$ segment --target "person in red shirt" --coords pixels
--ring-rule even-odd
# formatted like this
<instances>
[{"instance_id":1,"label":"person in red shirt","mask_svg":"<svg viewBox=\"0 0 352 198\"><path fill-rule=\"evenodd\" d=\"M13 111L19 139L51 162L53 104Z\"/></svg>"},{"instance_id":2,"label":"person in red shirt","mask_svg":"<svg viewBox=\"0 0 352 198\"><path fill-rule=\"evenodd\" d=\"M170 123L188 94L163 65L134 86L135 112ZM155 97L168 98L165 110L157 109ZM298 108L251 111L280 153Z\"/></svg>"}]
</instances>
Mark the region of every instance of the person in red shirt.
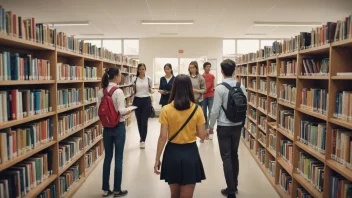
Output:
<instances>
[{"instance_id":1,"label":"person in red shirt","mask_svg":"<svg viewBox=\"0 0 352 198\"><path fill-rule=\"evenodd\" d=\"M204 77L206 85L206 91L203 95L203 101L202 105L203 111L205 117L206 123L206 128L208 132L209 122L208 118L210 117L213 104L214 93L215 87L215 77L214 75L210 73L211 65L211 63L207 62L206 61L203 65L204 71L205 71L203 75L202 76ZM213 134L209 134L209 139L212 140L213 138Z\"/></svg>"}]
</instances>

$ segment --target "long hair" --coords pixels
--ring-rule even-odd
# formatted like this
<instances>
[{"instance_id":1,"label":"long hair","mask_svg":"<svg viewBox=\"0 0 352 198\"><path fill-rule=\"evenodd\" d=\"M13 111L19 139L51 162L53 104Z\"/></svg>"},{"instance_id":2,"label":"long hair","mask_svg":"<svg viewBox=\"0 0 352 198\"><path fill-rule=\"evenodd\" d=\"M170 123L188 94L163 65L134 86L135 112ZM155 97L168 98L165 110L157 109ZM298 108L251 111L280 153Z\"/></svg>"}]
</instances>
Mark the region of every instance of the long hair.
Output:
<instances>
[{"instance_id":1,"label":"long hair","mask_svg":"<svg viewBox=\"0 0 352 198\"><path fill-rule=\"evenodd\" d=\"M195 102L192 84L191 80L189 76L183 74L179 74L175 79L172 87L171 94L169 100L170 104L173 100L174 102L174 106L178 111L189 109L190 107L190 102L196 103Z\"/></svg>"},{"instance_id":2,"label":"long hair","mask_svg":"<svg viewBox=\"0 0 352 198\"><path fill-rule=\"evenodd\" d=\"M168 63L164 65L164 71L166 67L169 67L171 70L172 77L174 75L173 72L172 65L169 63Z\"/></svg>"},{"instance_id":3,"label":"long hair","mask_svg":"<svg viewBox=\"0 0 352 198\"><path fill-rule=\"evenodd\" d=\"M103 73L101 84L102 82L102 88L107 88L109 84L109 81L113 79L114 79L114 77L119 75L120 71L119 72L119 68L115 67L111 68L109 68L105 70L104 75Z\"/></svg>"},{"instance_id":4,"label":"long hair","mask_svg":"<svg viewBox=\"0 0 352 198\"><path fill-rule=\"evenodd\" d=\"M143 63L139 63L137 69L137 76L138 78L140 74L139 71L140 67L144 66L146 71L146 65Z\"/></svg>"},{"instance_id":5,"label":"long hair","mask_svg":"<svg viewBox=\"0 0 352 198\"><path fill-rule=\"evenodd\" d=\"M194 65L196 69L196 75L200 74L199 73L199 69L197 61L193 61L188 65L191 66L189 65ZM190 75L192 75L190 69L188 69Z\"/></svg>"}]
</instances>

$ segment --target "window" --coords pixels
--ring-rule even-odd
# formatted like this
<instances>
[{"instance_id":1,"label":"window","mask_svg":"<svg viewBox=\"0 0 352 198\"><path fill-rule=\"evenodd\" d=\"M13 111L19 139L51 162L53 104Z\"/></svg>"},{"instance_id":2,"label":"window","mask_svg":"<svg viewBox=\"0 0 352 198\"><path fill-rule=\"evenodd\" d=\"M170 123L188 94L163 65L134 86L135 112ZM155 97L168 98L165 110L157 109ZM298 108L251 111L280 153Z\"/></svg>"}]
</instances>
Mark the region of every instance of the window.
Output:
<instances>
[{"instance_id":1,"label":"window","mask_svg":"<svg viewBox=\"0 0 352 198\"><path fill-rule=\"evenodd\" d=\"M236 44L235 42L237 41L233 40L223 40L223 54L224 56L233 55L236 53Z\"/></svg>"},{"instance_id":2,"label":"window","mask_svg":"<svg viewBox=\"0 0 352 198\"><path fill-rule=\"evenodd\" d=\"M101 48L102 46L101 40L84 40L85 43L92 43L90 44L97 46L95 47Z\"/></svg>"},{"instance_id":3,"label":"window","mask_svg":"<svg viewBox=\"0 0 352 198\"><path fill-rule=\"evenodd\" d=\"M254 53L259 50L259 40L237 40L237 54L243 54Z\"/></svg>"},{"instance_id":4,"label":"window","mask_svg":"<svg viewBox=\"0 0 352 198\"><path fill-rule=\"evenodd\" d=\"M122 41L120 40L103 40L103 47L109 50L110 50L114 53L118 54L122 54Z\"/></svg>"},{"instance_id":5,"label":"window","mask_svg":"<svg viewBox=\"0 0 352 198\"><path fill-rule=\"evenodd\" d=\"M124 50L124 55L139 55L139 40L124 40L123 48Z\"/></svg>"},{"instance_id":6,"label":"window","mask_svg":"<svg viewBox=\"0 0 352 198\"><path fill-rule=\"evenodd\" d=\"M179 73L179 71L178 58L155 58L154 61L154 83L155 87L158 87L160 82L159 79L163 76L165 75L164 70L164 66L166 63L170 63L172 66L173 72L176 77Z\"/></svg>"},{"instance_id":7,"label":"window","mask_svg":"<svg viewBox=\"0 0 352 198\"><path fill-rule=\"evenodd\" d=\"M261 40L261 49L264 49L265 46L272 46L273 42L277 41L275 40Z\"/></svg>"}]
</instances>

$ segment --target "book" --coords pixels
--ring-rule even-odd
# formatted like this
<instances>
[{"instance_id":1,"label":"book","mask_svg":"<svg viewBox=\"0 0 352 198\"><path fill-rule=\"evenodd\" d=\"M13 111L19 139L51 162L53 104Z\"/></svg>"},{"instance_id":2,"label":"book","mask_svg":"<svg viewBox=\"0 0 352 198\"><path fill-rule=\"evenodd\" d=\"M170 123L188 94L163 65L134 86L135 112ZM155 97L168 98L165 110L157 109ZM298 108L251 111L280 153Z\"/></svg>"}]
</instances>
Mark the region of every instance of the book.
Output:
<instances>
[{"instance_id":1,"label":"book","mask_svg":"<svg viewBox=\"0 0 352 198\"><path fill-rule=\"evenodd\" d=\"M264 115L260 115L259 118L259 123L258 123L261 128L264 129L264 133L266 131L267 125L267 117Z\"/></svg>"},{"instance_id":2,"label":"book","mask_svg":"<svg viewBox=\"0 0 352 198\"><path fill-rule=\"evenodd\" d=\"M324 176L324 163L321 162L310 155L304 152L299 152L298 155L298 165L297 170L298 174L299 174L310 182L318 191L323 192Z\"/></svg>"},{"instance_id":3,"label":"book","mask_svg":"<svg viewBox=\"0 0 352 198\"><path fill-rule=\"evenodd\" d=\"M269 90L269 95L274 96L272 97L277 97L277 85L276 81L271 81L270 79Z\"/></svg>"},{"instance_id":4,"label":"book","mask_svg":"<svg viewBox=\"0 0 352 198\"><path fill-rule=\"evenodd\" d=\"M333 144L331 157L336 161L346 166L347 168L352 169L352 152L351 154L352 131L344 129L333 129L332 133L333 137L332 140L332 144Z\"/></svg>"},{"instance_id":5,"label":"book","mask_svg":"<svg viewBox=\"0 0 352 198\"><path fill-rule=\"evenodd\" d=\"M265 80L260 79L259 90L258 91L265 93L267 92L267 81Z\"/></svg>"},{"instance_id":6,"label":"book","mask_svg":"<svg viewBox=\"0 0 352 198\"><path fill-rule=\"evenodd\" d=\"M259 160L262 164L263 166L265 163L265 161L266 149L260 146L259 147L257 150L257 156Z\"/></svg>"},{"instance_id":7,"label":"book","mask_svg":"<svg viewBox=\"0 0 352 198\"><path fill-rule=\"evenodd\" d=\"M80 127L82 127L83 112L81 111L75 111L75 112L59 114L58 119L57 127L58 132L58 136L61 137L67 134Z\"/></svg>"},{"instance_id":8,"label":"book","mask_svg":"<svg viewBox=\"0 0 352 198\"><path fill-rule=\"evenodd\" d=\"M97 106L86 106L84 110L84 122L86 123L92 121L96 119L98 119L98 110Z\"/></svg>"},{"instance_id":9,"label":"book","mask_svg":"<svg viewBox=\"0 0 352 198\"><path fill-rule=\"evenodd\" d=\"M270 160L268 162L268 170L271 176L274 177L275 177L276 167L276 161Z\"/></svg>"},{"instance_id":10,"label":"book","mask_svg":"<svg viewBox=\"0 0 352 198\"><path fill-rule=\"evenodd\" d=\"M289 140L283 140L285 139L281 140L280 141L280 154L283 159L292 167L293 161L293 142Z\"/></svg>"},{"instance_id":11,"label":"book","mask_svg":"<svg viewBox=\"0 0 352 198\"><path fill-rule=\"evenodd\" d=\"M300 107L301 107L310 111L311 111L325 115L327 115L328 95L328 93L326 89L306 88L304 88L301 90L302 94L301 103Z\"/></svg>"},{"instance_id":12,"label":"book","mask_svg":"<svg viewBox=\"0 0 352 198\"><path fill-rule=\"evenodd\" d=\"M274 130L270 128L269 131L269 148L273 150L275 153L276 151L276 134L275 130Z\"/></svg>"},{"instance_id":13,"label":"book","mask_svg":"<svg viewBox=\"0 0 352 198\"><path fill-rule=\"evenodd\" d=\"M329 58L316 59L310 58L304 58L302 59L303 65L302 63L303 67L302 71L303 71L302 75L309 76L316 75L323 76L327 76L329 73Z\"/></svg>"},{"instance_id":14,"label":"book","mask_svg":"<svg viewBox=\"0 0 352 198\"><path fill-rule=\"evenodd\" d=\"M84 161L85 159L85 166L87 172L92 166L93 165L94 165L98 158L102 155L102 151L100 146L96 146L94 147L88 151L87 152L85 155Z\"/></svg>"},{"instance_id":15,"label":"book","mask_svg":"<svg viewBox=\"0 0 352 198\"><path fill-rule=\"evenodd\" d=\"M294 131L294 111L292 110L280 110L279 113L279 127L283 129L289 133L289 134L293 135Z\"/></svg>"},{"instance_id":16,"label":"book","mask_svg":"<svg viewBox=\"0 0 352 198\"><path fill-rule=\"evenodd\" d=\"M85 145L84 143L85 148L89 147L98 137L101 137L102 133L102 127L101 129L99 125L94 125L94 126L87 128L84 130L84 141Z\"/></svg>"},{"instance_id":17,"label":"book","mask_svg":"<svg viewBox=\"0 0 352 198\"><path fill-rule=\"evenodd\" d=\"M61 196L64 196L66 192L68 192L70 188L71 188L80 180L81 176L80 171L80 167L78 163L73 165L59 177L59 187L60 187L59 191Z\"/></svg>"},{"instance_id":18,"label":"book","mask_svg":"<svg viewBox=\"0 0 352 198\"><path fill-rule=\"evenodd\" d=\"M335 107L335 111L333 115L335 118L347 121L351 121L352 119L352 92L350 91L338 91L336 92Z\"/></svg>"},{"instance_id":19,"label":"book","mask_svg":"<svg viewBox=\"0 0 352 198\"><path fill-rule=\"evenodd\" d=\"M288 61L281 61L280 64L281 64L280 69L280 76L296 76L297 74L297 60L290 60Z\"/></svg>"},{"instance_id":20,"label":"book","mask_svg":"<svg viewBox=\"0 0 352 198\"><path fill-rule=\"evenodd\" d=\"M41 192L36 198L56 198L56 190L57 188L55 184L54 183L50 185L47 188Z\"/></svg>"},{"instance_id":21,"label":"book","mask_svg":"<svg viewBox=\"0 0 352 198\"><path fill-rule=\"evenodd\" d=\"M258 109L259 107L262 111L267 112L267 97L259 97L258 100Z\"/></svg>"},{"instance_id":22,"label":"book","mask_svg":"<svg viewBox=\"0 0 352 198\"><path fill-rule=\"evenodd\" d=\"M300 123L300 127L299 140L313 149L322 154L325 154L326 131L326 123L317 123L305 120L301 120Z\"/></svg>"},{"instance_id":23,"label":"book","mask_svg":"<svg viewBox=\"0 0 352 198\"><path fill-rule=\"evenodd\" d=\"M283 190L287 193L288 196L291 196L292 192L292 178L285 170L281 168L279 171L279 184Z\"/></svg>"},{"instance_id":24,"label":"book","mask_svg":"<svg viewBox=\"0 0 352 198\"><path fill-rule=\"evenodd\" d=\"M57 80L82 80L84 79L83 74L85 74L84 71L84 67L82 66L71 65L62 63L57 63Z\"/></svg>"},{"instance_id":25,"label":"book","mask_svg":"<svg viewBox=\"0 0 352 198\"><path fill-rule=\"evenodd\" d=\"M268 114L275 118L277 117L277 101L273 100L275 101L270 102L269 105L269 109Z\"/></svg>"},{"instance_id":26,"label":"book","mask_svg":"<svg viewBox=\"0 0 352 198\"><path fill-rule=\"evenodd\" d=\"M294 84L281 84L279 91L279 101L293 105L296 103L296 85Z\"/></svg>"},{"instance_id":27,"label":"book","mask_svg":"<svg viewBox=\"0 0 352 198\"><path fill-rule=\"evenodd\" d=\"M84 80L98 80L97 73L98 73L97 71L97 67L94 67L86 66L83 68Z\"/></svg>"},{"instance_id":28,"label":"book","mask_svg":"<svg viewBox=\"0 0 352 198\"><path fill-rule=\"evenodd\" d=\"M83 147L83 141L81 137L72 137L72 136L68 138L63 140L59 143L59 147L58 151L59 155L59 168L60 170L64 168L66 164L68 164L73 158L81 153L82 153Z\"/></svg>"}]
</instances>

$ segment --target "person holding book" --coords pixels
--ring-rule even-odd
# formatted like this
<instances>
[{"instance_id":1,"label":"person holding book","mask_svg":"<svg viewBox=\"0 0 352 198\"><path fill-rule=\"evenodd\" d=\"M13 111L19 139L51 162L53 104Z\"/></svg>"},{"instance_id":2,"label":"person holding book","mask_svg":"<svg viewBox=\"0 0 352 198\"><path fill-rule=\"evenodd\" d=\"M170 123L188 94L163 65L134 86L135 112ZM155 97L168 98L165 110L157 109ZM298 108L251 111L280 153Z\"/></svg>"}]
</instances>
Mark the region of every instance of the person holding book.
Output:
<instances>
[{"instance_id":1,"label":"person holding book","mask_svg":"<svg viewBox=\"0 0 352 198\"><path fill-rule=\"evenodd\" d=\"M195 101L198 104L202 106L203 99L203 95L206 91L206 88L205 81L202 75L199 74L199 69L198 64L196 61L192 61L189 65L189 75L191 79L192 83L193 90Z\"/></svg>"},{"instance_id":2,"label":"person holding book","mask_svg":"<svg viewBox=\"0 0 352 198\"><path fill-rule=\"evenodd\" d=\"M160 134L158 141L157 148L156 159L154 169L154 173L160 175L160 179L168 183L170 188L172 198L186 197L188 198L193 197L196 184L206 179L202 163L196 142L198 136L203 143L206 137L205 126L204 127L205 121L203 113L201 109L195 101L193 91L191 80L187 75L181 74L175 78L170 98L170 103L163 108L160 115L159 121L161 125ZM166 142L168 142L165 148L163 157L163 161L161 164L160 159Z\"/></svg>"},{"instance_id":3,"label":"person holding book","mask_svg":"<svg viewBox=\"0 0 352 198\"><path fill-rule=\"evenodd\" d=\"M139 63L137 69L137 74L136 78L133 83L134 97L133 102L133 106L136 106L137 108L135 111L139 133L140 135L140 148L143 149L145 148L145 143L147 135L148 125L148 120L151 112L152 104L150 94L152 94L153 90L151 86L152 82L150 78L146 76L146 65L143 63Z\"/></svg>"},{"instance_id":4,"label":"person holding book","mask_svg":"<svg viewBox=\"0 0 352 198\"><path fill-rule=\"evenodd\" d=\"M102 197L106 197L114 194L114 197L119 197L127 195L129 191L121 189L122 177L122 169L124 148L126 136L126 130L123 116L127 116L131 114L131 110L125 108L125 98L124 94L122 90L117 88L121 80L121 74L118 68L110 68L105 70L102 79L102 88L104 89L99 90L98 95L97 107L99 107L104 96L103 90L105 89L109 93L114 105L115 110L120 113L121 116L118 124L114 127L110 128L104 126L103 133L103 139L105 154L104 162L103 167L103 180L102 189L104 192ZM113 193L110 189L109 180L110 182L110 176L111 164L114 152L115 152L114 175L114 186ZM113 88L114 91L109 92Z\"/></svg>"},{"instance_id":5,"label":"person holding book","mask_svg":"<svg viewBox=\"0 0 352 198\"><path fill-rule=\"evenodd\" d=\"M217 132L221 157L222 158L225 178L228 188L221 190L221 193L229 198L235 198L237 192L239 167L238 150L242 127L243 127L245 119L247 106L247 94L244 86L239 82L238 82L232 77L235 70L236 65L233 60L228 59L221 62L221 70L224 79L222 83L215 88L214 99L210 120L209 129L209 133L212 134L215 123L217 120ZM239 109L239 106L242 111L231 112L230 110ZM236 120L242 120L239 122Z\"/></svg>"},{"instance_id":6,"label":"person holding book","mask_svg":"<svg viewBox=\"0 0 352 198\"><path fill-rule=\"evenodd\" d=\"M203 95L203 99L202 106L206 122L206 129L208 132L209 125L209 121L208 119L211 113L211 109L212 109L214 95L215 85L215 77L214 75L210 73L211 65L211 63L207 62L206 62L203 64L204 74L202 75L205 80L206 87L206 91ZM213 134L209 134L208 136L211 141L213 138Z\"/></svg>"},{"instance_id":7,"label":"person holding book","mask_svg":"<svg viewBox=\"0 0 352 198\"><path fill-rule=\"evenodd\" d=\"M164 67L165 76L164 76L160 78L159 91L158 91L161 95L160 101L159 104L163 107L168 104L168 103L170 96L170 92L175 78L173 74L172 66L170 63L166 63Z\"/></svg>"}]
</instances>

